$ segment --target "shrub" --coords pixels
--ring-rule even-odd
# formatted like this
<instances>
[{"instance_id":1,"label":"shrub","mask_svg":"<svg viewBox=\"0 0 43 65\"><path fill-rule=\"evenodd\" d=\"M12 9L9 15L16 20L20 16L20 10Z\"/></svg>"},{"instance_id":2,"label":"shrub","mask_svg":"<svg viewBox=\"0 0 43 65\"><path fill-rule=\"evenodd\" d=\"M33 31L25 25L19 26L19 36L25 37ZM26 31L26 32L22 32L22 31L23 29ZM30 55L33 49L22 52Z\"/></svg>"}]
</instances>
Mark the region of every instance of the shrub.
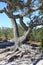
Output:
<instances>
[{"instance_id":1,"label":"shrub","mask_svg":"<svg viewBox=\"0 0 43 65\"><path fill-rule=\"evenodd\" d=\"M40 48L43 49L43 39L41 39L41 41Z\"/></svg>"}]
</instances>

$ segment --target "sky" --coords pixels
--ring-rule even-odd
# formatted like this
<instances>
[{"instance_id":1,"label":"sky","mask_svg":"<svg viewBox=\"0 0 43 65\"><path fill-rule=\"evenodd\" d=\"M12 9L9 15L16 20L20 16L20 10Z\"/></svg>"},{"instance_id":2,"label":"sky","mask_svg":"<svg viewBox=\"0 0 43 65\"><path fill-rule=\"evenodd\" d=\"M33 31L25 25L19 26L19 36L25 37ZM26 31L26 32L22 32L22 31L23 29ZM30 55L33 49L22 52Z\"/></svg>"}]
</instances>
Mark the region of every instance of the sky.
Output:
<instances>
[{"instance_id":1,"label":"sky","mask_svg":"<svg viewBox=\"0 0 43 65\"><path fill-rule=\"evenodd\" d=\"M12 23L10 18L8 18L8 16L4 13L0 13L0 27L10 27L11 28L12 27ZM0 10L4 8L4 6L5 8L7 4L0 2ZM25 18L25 16L23 21L25 22L25 25L29 20L30 22L29 18ZM19 21L21 20L18 19L16 20L19 25ZM38 13L37 11L36 14ZM25 1L26 1L27 0L25 0Z\"/></svg>"},{"instance_id":2,"label":"sky","mask_svg":"<svg viewBox=\"0 0 43 65\"><path fill-rule=\"evenodd\" d=\"M5 13L0 13L0 27L12 27L11 21ZM7 6L6 5L5 3L1 3L0 1L0 10L4 8L3 7Z\"/></svg>"},{"instance_id":3,"label":"sky","mask_svg":"<svg viewBox=\"0 0 43 65\"><path fill-rule=\"evenodd\" d=\"M0 27L12 27L12 23L10 19L11 18L7 18L9 17L4 13L0 13ZM0 10L4 8L6 5L5 3L0 2ZM15 20L19 23L19 19ZM29 20L27 17L27 22ZM25 22L26 24L26 21L24 17Z\"/></svg>"},{"instance_id":4,"label":"sky","mask_svg":"<svg viewBox=\"0 0 43 65\"><path fill-rule=\"evenodd\" d=\"M0 13L0 27L10 27L11 28L12 27L12 23L10 18L8 18L8 16L4 13ZM0 2L0 10L4 8L6 5L5 3ZM25 24L28 20L29 22L29 18L25 18L24 16L24 18ZM19 21L21 20L18 19L16 20L19 25Z\"/></svg>"}]
</instances>

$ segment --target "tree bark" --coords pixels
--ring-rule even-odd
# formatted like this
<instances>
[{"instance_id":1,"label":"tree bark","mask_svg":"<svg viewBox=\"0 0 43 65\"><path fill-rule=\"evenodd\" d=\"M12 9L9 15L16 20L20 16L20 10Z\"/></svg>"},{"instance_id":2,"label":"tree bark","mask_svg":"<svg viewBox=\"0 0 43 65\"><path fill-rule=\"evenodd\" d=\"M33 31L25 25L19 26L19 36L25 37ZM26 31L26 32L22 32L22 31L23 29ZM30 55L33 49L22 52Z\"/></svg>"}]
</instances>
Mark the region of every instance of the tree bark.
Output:
<instances>
[{"instance_id":1,"label":"tree bark","mask_svg":"<svg viewBox=\"0 0 43 65\"><path fill-rule=\"evenodd\" d=\"M18 31L18 27L15 19L11 18L11 20L13 28L14 40L15 45L14 46L14 51L16 51L16 49L17 49L19 44L18 39L19 35Z\"/></svg>"},{"instance_id":2,"label":"tree bark","mask_svg":"<svg viewBox=\"0 0 43 65\"><path fill-rule=\"evenodd\" d=\"M43 23L43 21L41 22L42 21L38 22L34 21L36 22L31 22L29 28L28 26L28 30L24 32L24 35L20 37L19 38L18 27L15 19L12 18L11 21L12 19L13 31L14 35L14 39L15 45L14 46L14 50L16 50L22 42L26 40L27 36L29 35L33 28L34 27L38 25L42 25Z\"/></svg>"},{"instance_id":3,"label":"tree bark","mask_svg":"<svg viewBox=\"0 0 43 65\"><path fill-rule=\"evenodd\" d=\"M19 37L18 28L17 24L15 19L11 18L12 23L13 27L14 39L15 44L14 47L14 51L16 51L16 50L23 41L27 39L26 38L31 31L32 29L30 26L27 31L25 31L23 36Z\"/></svg>"},{"instance_id":4,"label":"tree bark","mask_svg":"<svg viewBox=\"0 0 43 65\"><path fill-rule=\"evenodd\" d=\"M26 40L27 37L30 33L32 29L32 28L29 27L27 31L23 33L25 34L21 37L19 37L19 39L20 43Z\"/></svg>"},{"instance_id":5,"label":"tree bark","mask_svg":"<svg viewBox=\"0 0 43 65\"><path fill-rule=\"evenodd\" d=\"M24 22L23 21L23 17L20 18L20 23L23 28L24 28L27 32L28 28Z\"/></svg>"}]
</instances>

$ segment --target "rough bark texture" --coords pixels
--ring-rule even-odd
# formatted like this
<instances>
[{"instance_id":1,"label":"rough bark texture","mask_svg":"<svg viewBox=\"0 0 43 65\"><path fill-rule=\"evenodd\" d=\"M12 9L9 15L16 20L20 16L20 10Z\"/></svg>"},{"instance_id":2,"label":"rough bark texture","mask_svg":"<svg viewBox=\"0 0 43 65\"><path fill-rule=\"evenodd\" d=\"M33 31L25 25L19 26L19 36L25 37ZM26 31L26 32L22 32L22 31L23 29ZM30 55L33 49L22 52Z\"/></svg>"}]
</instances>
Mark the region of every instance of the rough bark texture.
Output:
<instances>
[{"instance_id":1,"label":"rough bark texture","mask_svg":"<svg viewBox=\"0 0 43 65\"><path fill-rule=\"evenodd\" d=\"M18 31L18 27L15 19L11 18L11 20L13 28L14 40L15 45L13 46L15 47L14 49L15 51L18 47L19 42L18 41L19 34Z\"/></svg>"},{"instance_id":2,"label":"rough bark texture","mask_svg":"<svg viewBox=\"0 0 43 65\"><path fill-rule=\"evenodd\" d=\"M24 28L27 32L28 28L24 22L23 21L23 17L20 18L20 23L23 28Z\"/></svg>"}]
</instances>

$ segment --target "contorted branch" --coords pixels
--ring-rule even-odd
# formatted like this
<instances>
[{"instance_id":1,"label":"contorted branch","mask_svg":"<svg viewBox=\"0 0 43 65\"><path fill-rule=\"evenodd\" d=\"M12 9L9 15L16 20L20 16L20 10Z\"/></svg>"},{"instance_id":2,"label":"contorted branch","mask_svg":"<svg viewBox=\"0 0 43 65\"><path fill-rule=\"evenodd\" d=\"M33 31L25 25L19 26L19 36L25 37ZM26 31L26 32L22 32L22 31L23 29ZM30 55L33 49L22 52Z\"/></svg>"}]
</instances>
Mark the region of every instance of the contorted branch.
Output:
<instances>
[{"instance_id":1,"label":"contorted branch","mask_svg":"<svg viewBox=\"0 0 43 65\"><path fill-rule=\"evenodd\" d=\"M12 15L11 13L6 10L6 8L2 8L4 9L0 10L0 13L5 13L9 18L17 18L20 17L18 14L17 17L15 16L17 15Z\"/></svg>"},{"instance_id":2,"label":"contorted branch","mask_svg":"<svg viewBox=\"0 0 43 65\"><path fill-rule=\"evenodd\" d=\"M4 2L10 5L11 7L13 4L14 8L17 4L19 6L23 6L20 4L21 1L18 0L18 4L17 1L11 0L12 1L6 0L0 0L0 2ZM29 4L30 6L30 4L32 0L28 0L27 3L23 4L25 5L22 5L27 7ZM15 3L16 1L16 4Z\"/></svg>"},{"instance_id":3,"label":"contorted branch","mask_svg":"<svg viewBox=\"0 0 43 65\"><path fill-rule=\"evenodd\" d=\"M33 28L34 27L39 25L43 25L43 20L39 20L41 21L35 21L31 23L30 24L30 25L27 31L26 31L22 37L19 37L19 41L22 42L25 40L28 35L29 33L30 35L30 33Z\"/></svg>"},{"instance_id":4,"label":"contorted branch","mask_svg":"<svg viewBox=\"0 0 43 65\"><path fill-rule=\"evenodd\" d=\"M11 18L13 16L9 15L11 14L7 12L6 8L2 8L4 9L0 10L0 13L6 13L8 16L9 17Z\"/></svg>"},{"instance_id":5,"label":"contorted branch","mask_svg":"<svg viewBox=\"0 0 43 65\"><path fill-rule=\"evenodd\" d=\"M6 0L0 0L0 2L5 2L6 4Z\"/></svg>"},{"instance_id":6,"label":"contorted branch","mask_svg":"<svg viewBox=\"0 0 43 65\"><path fill-rule=\"evenodd\" d=\"M12 5L12 3L7 0L0 0L0 2L4 2L10 5L11 7Z\"/></svg>"},{"instance_id":7,"label":"contorted branch","mask_svg":"<svg viewBox=\"0 0 43 65\"><path fill-rule=\"evenodd\" d=\"M31 10L26 13L17 15L11 15L9 11L8 13L5 7L4 9L0 10L0 13L3 13L4 12L8 14L9 16L10 14L10 18L21 18L25 16L31 12L35 12L33 11L38 10L38 7L37 9L29 9ZM41 8L42 7L39 8L40 10ZM43 10L43 7L42 8Z\"/></svg>"},{"instance_id":8,"label":"contorted branch","mask_svg":"<svg viewBox=\"0 0 43 65\"><path fill-rule=\"evenodd\" d=\"M22 6L25 6L26 5L27 8L28 6L28 10L25 14L25 11L24 14L14 15L10 15L11 18L15 17L13 18L19 18L24 16L30 13L30 12L34 12L36 10L40 10L38 9L43 10L43 5L42 7L43 3L41 1L42 5L39 7L33 8L27 5L27 4L28 3L31 3L32 0L28 0L28 2L25 4ZM11 6L12 8L9 12L9 13L7 11L8 14L11 12L15 12L16 11L15 7L16 7L15 3L11 2L7 0L0 0L0 2L4 2L8 4L9 4L10 8ZM2 12L4 12L3 10ZM13 6L13 4L14 4L14 5ZM18 5L18 4L17 3L17 5ZM15 8L13 8L13 7L14 7ZM0 13L1 13L1 12L0 11Z\"/></svg>"},{"instance_id":9,"label":"contorted branch","mask_svg":"<svg viewBox=\"0 0 43 65\"><path fill-rule=\"evenodd\" d=\"M26 25L23 21L23 17L20 18L20 23L23 28L27 31L28 27Z\"/></svg>"},{"instance_id":10,"label":"contorted branch","mask_svg":"<svg viewBox=\"0 0 43 65\"><path fill-rule=\"evenodd\" d=\"M5 12L5 9L1 9L3 10L0 10L0 14L1 13Z\"/></svg>"},{"instance_id":11,"label":"contorted branch","mask_svg":"<svg viewBox=\"0 0 43 65\"><path fill-rule=\"evenodd\" d=\"M9 18L20 18L22 16L18 15L13 15L9 12L5 9L7 8L2 8L4 9L0 10L0 13L6 13L7 14Z\"/></svg>"},{"instance_id":12,"label":"contorted branch","mask_svg":"<svg viewBox=\"0 0 43 65\"><path fill-rule=\"evenodd\" d=\"M28 0L27 3L24 4L24 6L28 7L30 5L32 0Z\"/></svg>"},{"instance_id":13,"label":"contorted branch","mask_svg":"<svg viewBox=\"0 0 43 65\"><path fill-rule=\"evenodd\" d=\"M40 10L38 9L43 10L43 6L43 2L41 2L42 5L39 7L33 8L30 6L29 6L32 0L28 0L28 2L22 6L24 7L28 7L28 12L20 15L19 16L22 17L30 13L31 12L35 11L36 10ZM10 5L12 8L10 12L15 12L16 11L15 7L18 5L20 5L18 3L15 5L16 4L7 0L0 0L0 2L4 2ZM18 19L19 17L18 16L17 14ZM14 0L12 0L12 1L13 1ZM19 2L19 1L18 0L18 2ZM20 6L18 6L18 7L19 7ZM15 17L16 17L16 16L15 16Z\"/></svg>"},{"instance_id":14,"label":"contorted branch","mask_svg":"<svg viewBox=\"0 0 43 65\"><path fill-rule=\"evenodd\" d=\"M43 6L39 6L41 7L31 8L32 7L28 8L28 12L23 14L15 15L13 16L16 18L20 18L25 16L31 12L33 12L37 10L43 10Z\"/></svg>"}]
</instances>

